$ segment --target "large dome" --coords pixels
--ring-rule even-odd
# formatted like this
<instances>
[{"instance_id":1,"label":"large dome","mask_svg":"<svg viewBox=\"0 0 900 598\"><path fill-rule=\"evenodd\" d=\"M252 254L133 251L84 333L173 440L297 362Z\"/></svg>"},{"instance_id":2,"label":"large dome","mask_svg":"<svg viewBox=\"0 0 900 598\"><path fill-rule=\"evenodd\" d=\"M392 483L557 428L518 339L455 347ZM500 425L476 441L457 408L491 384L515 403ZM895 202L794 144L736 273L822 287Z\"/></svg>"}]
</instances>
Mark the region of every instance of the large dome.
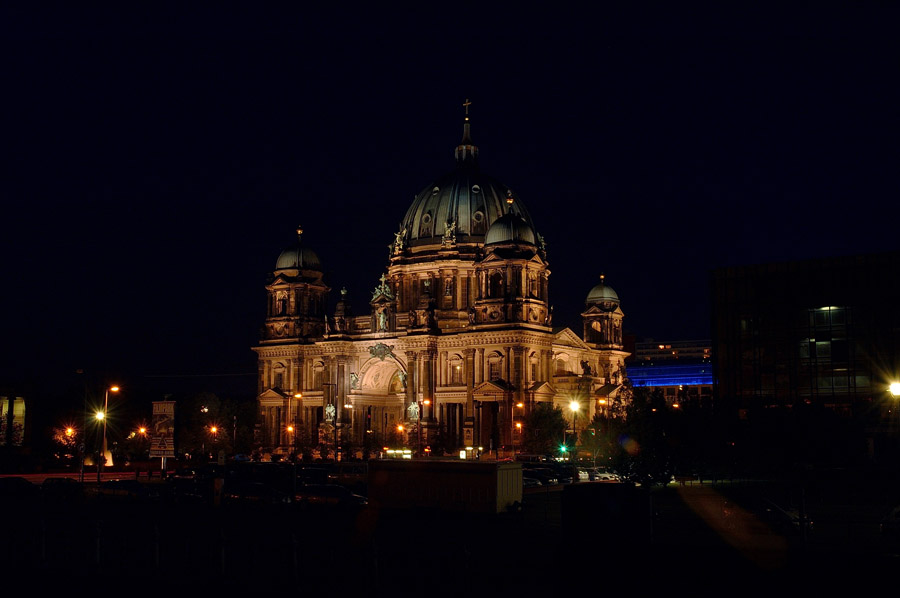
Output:
<instances>
[{"instance_id":1,"label":"large dome","mask_svg":"<svg viewBox=\"0 0 900 598\"><path fill-rule=\"evenodd\" d=\"M533 232L534 227L530 216L515 192L492 177L482 172L477 163L478 148L472 144L469 135L469 122L466 116L462 143L456 149L457 166L455 170L439 178L418 193L403 219L400 232L405 246L440 245L447 235L452 235L457 243L484 243L486 235L494 222L507 213L521 217Z\"/></svg>"},{"instance_id":2,"label":"large dome","mask_svg":"<svg viewBox=\"0 0 900 598\"><path fill-rule=\"evenodd\" d=\"M302 228L298 228L297 232L298 236L297 243L293 246L286 249L280 254L276 263L275 270L289 269L322 271L322 266L316 253L307 247L303 246L301 240L302 232Z\"/></svg>"}]
</instances>

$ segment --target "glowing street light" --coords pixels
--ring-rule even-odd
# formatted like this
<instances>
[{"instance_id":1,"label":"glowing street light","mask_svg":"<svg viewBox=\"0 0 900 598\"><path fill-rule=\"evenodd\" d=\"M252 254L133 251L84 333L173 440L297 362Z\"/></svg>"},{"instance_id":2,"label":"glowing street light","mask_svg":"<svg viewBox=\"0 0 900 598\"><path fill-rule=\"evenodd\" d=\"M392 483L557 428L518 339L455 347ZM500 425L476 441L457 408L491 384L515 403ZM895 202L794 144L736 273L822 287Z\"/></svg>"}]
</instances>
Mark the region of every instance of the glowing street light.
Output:
<instances>
[{"instance_id":1,"label":"glowing street light","mask_svg":"<svg viewBox=\"0 0 900 598\"><path fill-rule=\"evenodd\" d=\"M888 389L893 398L900 398L900 382L891 382Z\"/></svg>"},{"instance_id":2,"label":"glowing street light","mask_svg":"<svg viewBox=\"0 0 900 598\"><path fill-rule=\"evenodd\" d=\"M568 406L572 412L573 426L573 452L571 457L572 461L573 473L572 483L576 483L578 479L577 460L576 462L577 450L574 445L577 441L576 430L576 416L580 408L579 402L573 399Z\"/></svg>"},{"instance_id":3,"label":"glowing street light","mask_svg":"<svg viewBox=\"0 0 900 598\"><path fill-rule=\"evenodd\" d=\"M105 394L103 416L103 453L104 465L106 466L110 465L111 455L108 456L107 441L107 418L109 398L109 392L118 393L120 389L118 386L114 385L107 388Z\"/></svg>"}]
</instances>

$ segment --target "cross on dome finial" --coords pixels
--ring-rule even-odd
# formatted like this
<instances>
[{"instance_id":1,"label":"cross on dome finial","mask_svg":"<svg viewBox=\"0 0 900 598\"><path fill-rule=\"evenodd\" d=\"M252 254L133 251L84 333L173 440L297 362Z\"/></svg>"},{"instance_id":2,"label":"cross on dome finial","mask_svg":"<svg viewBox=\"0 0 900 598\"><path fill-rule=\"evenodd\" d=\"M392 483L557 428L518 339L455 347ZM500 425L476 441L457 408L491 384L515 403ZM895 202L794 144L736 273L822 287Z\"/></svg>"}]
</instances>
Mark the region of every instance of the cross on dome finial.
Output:
<instances>
[{"instance_id":1,"label":"cross on dome finial","mask_svg":"<svg viewBox=\"0 0 900 598\"><path fill-rule=\"evenodd\" d=\"M455 154L458 164L474 164L477 157L478 149L471 140L470 131L469 108L471 101L467 98L462 104L465 110L463 133L463 137L461 142L456 149Z\"/></svg>"}]
</instances>

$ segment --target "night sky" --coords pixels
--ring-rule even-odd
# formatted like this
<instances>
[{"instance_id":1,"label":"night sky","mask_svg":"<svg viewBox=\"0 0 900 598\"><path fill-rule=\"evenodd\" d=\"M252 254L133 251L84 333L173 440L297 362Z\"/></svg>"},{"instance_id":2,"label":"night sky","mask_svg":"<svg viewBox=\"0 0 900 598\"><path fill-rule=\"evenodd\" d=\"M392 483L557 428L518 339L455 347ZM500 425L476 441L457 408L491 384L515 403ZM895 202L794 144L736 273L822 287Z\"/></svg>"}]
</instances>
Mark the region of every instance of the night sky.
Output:
<instances>
[{"instance_id":1,"label":"night sky","mask_svg":"<svg viewBox=\"0 0 900 598\"><path fill-rule=\"evenodd\" d=\"M283 12L165 12L3 9L3 220L0 261L0 380L67 380L79 367L99 379L155 380L154 392L177 392L182 384L209 381L252 395L255 388L255 345L265 312L265 280L281 250L293 243L297 224L325 266L332 306L346 285L357 313L367 313L369 294L388 265L388 246L415 194L454 167L453 151L462 136L463 100L471 99L472 133L483 169L518 193L548 245L554 324L571 326L579 335L583 300L603 272L620 297L627 331L640 338L693 339L710 337L708 277L716 267L897 249L900 40L896 5L855 3L823 10L818 2L787 9L665 10L651 5L586 14L576 9L550 13L466 2L395 11L351 7Z\"/></svg>"}]
</instances>

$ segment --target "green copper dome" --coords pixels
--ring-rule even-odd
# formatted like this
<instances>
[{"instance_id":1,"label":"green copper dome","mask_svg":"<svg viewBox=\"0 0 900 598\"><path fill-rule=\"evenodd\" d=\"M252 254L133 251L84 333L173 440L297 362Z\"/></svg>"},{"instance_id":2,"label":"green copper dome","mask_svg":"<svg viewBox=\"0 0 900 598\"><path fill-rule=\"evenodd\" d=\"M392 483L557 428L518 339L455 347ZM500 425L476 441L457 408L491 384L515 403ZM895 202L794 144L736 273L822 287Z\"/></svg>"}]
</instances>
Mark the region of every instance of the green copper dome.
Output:
<instances>
[{"instance_id":1,"label":"green copper dome","mask_svg":"<svg viewBox=\"0 0 900 598\"><path fill-rule=\"evenodd\" d=\"M485 238L485 244L500 243L520 243L536 245L536 235L532 227L525 219L518 215L513 213L508 213L497 219L491 226Z\"/></svg>"},{"instance_id":2,"label":"green copper dome","mask_svg":"<svg viewBox=\"0 0 900 598\"><path fill-rule=\"evenodd\" d=\"M322 271L322 266L316 253L307 247L303 246L301 241L302 229L298 227L297 234L298 236L297 243L293 246L286 249L280 254L276 263L275 270L290 269Z\"/></svg>"},{"instance_id":3,"label":"green copper dome","mask_svg":"<svg viewBox=\"0 0 900 598\"><path fill-rule=\"evenodd\" d=\"M613 311L619 306L620 302L618 295L612 288L605 284L605 276L601 274L601 281L599 285L594 286L588 295L585 302L587 306L596 305L605 311Z\"/></svg>"},{"instance_id":4,"label":"green copper dome","mask_svg":"<svg viewBox=\"0 0 900 598\"><path fill-rule=\"evenodd\" d=\"M532 244L534 227L530 216L515 192L494 178L481 171L478 164L478 148L470 141L469 122L467 115L464 125L463 141L456 149L456 168L427 186L416 196L400 225L399 237L405 247L440 245L450 239L459 244L482 244L486 242L485 238L492 225L506 213L513 214L521 218L532 232Z\"/></svg>"}]
</instances>

